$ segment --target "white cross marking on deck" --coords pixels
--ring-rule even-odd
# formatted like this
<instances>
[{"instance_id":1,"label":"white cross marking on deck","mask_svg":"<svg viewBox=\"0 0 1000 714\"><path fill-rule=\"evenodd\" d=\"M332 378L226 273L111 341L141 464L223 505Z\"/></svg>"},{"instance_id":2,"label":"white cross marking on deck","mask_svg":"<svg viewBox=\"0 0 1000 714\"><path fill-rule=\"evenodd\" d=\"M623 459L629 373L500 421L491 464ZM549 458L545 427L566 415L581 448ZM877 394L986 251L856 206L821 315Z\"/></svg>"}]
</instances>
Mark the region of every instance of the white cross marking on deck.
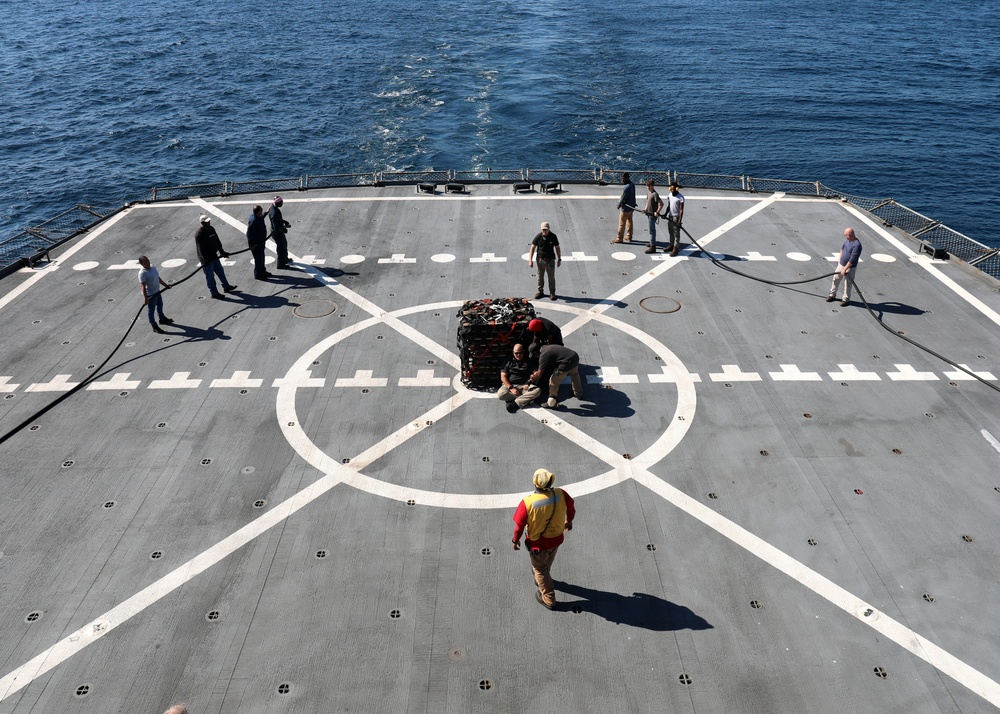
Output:
<instances>
[{"instance_id":1,"label":"white cross marking on deck","mask_svg":"<svg viewBox=\"0 0 1000 714\"><path fill-rule=\"evenodd\" d=\"M898 372L887 372L886 375L893 381L936 381L940 378L932 372L918 372L910 364L895 364Z\"/></svg>"},{"instance_id":2,"label":"white cross marking on deck","mask_svg":"<svg viewBox=\"0 0 1000 714\"><path fill-rule=\"evenodd\" d=\"M841 371L839 372L828 372L830 378L834 380L853 381L881 381L881 378L874 372L861 372L854 364L837 364Z\"/></svg>"},{"instance_id":3,"label":"white cross marking on deck","mask_svg":"<svg viewBox=\"0 0 1000 714\"><path fill-rule=\"evenodd\" d=\"M215 379L210 383L210 388L258 388L263 384L263 379L249 379L251 371L234 371L233 377L226 379Z\"/></svg>"},{"instance_id":4,"label":"white cross marking on deck","mask_svg":"<svg viewBox=\"0 0 1000 714\"><path fill-rule=\"evenodd\" d=\"M539 420L549 418L552 429L582 436L580 443L594 448L593 454L612 465L618 480L630 477L686 513L854 617L995 706L1000 706L1000 685L925 638L793 558L647 471L677 444L662 438L637 458L628 462L559 419L533 409L526 413ZM0 679L0 701L7 698L180 587L331 490L352 472L335 461L326 475L128 599L66 637ZM458 359L426 337L384 312L375 313L373 304L320 273L312 273L317 280L378 317L363 321L367 325L385 322L419 344L453 358L455 368L459 370ZM609 321L601 314L625 295L635 291L672 265L667 263L648 272L592 310L589 317L579 316L562 330L566 335L589 320ZM704 244L781 198L784 193L775 193L701 239ZM473 397L456 392L452 399L426 415L445 415ZM512 507L523 493L494 496L487 508ZM242 231L241 223L197 197L190 200L223 218ZM635 336L653 348L655 341L641 333ZM279 390L278 409L289 406ZM454 506L441 498L428 505ZM589 493L596 489L579 490L587 481L578 483L576 493ZM299 361L312 358L308 352ZM879 617L864 617L866 611Z\"/></svg>"},{"instance_id":5,"label":"white cross marking on deck","mask_svg":"<svg viewBox=\"0 0 1000 714\"><path fill-rule=\"evenodd\" d=\"M949 379L954 381L973 380L976 378L962 371L955 370L944 372L944 375ZM971 370L966 363L960 363L960 366L964 369L968 370L982 379L990 381L994 381L998 378L990 372L979 372Z\"/></svg>"},{"instance_id":6,"label":"white cross marking on deck","mask_svg":"<svg viewBox=\"0 0 1000 714\"><path fill-rule=\"evenodd\" d=\"M777 261L777 258L773 256L765 256L758 252L754 251L748 251L747 255L741 257L742 260L753 261Z\"/></svg>"},{"instance_id":7,"label":"white cross marking on deck","mask_svg":"<svg viewBox=\"0 0 1000 714\"><path fill-rule=\"evenodd\" d=\"M72 375L66 374L58 374L50 382L44 383L35 383L28 386L25 391L28 392L66 392L77 386L80 383L73 383L67 382Z\"/></svg>"},{"instance_id":8,"label":"white cross marking on deck","mask_svg":"<svg viewBox=\"0 0 1000 714\"><path fill-rule=\"evenodd\" d=\"M742 372L738 365L721 364L722 373L709 373L710 379L714 382L740 382L763 381L758 373L754 372Z\"/></svg>"},{"instance_id":9,"label":"white cross marking on deck","mask_svg":"<svg viewBox=\"0 0 1000 714\"><path fill-rule=\"evenodd\" d=\"M202 379L189 379L190 372L175 372L169 380L154 380L149 384L148 389L184 389L197 388L201 383Z\"/></svg>"},{"instance_id":10,"label":"white cross marking on deck","mask_svg":"<svg viewBox=\"0 0 1000 714\"><path fill-rule=\"evenodd\" d=\"M567 256L563 255L562 260L564 262L594 262L600 259L596 256L587 255L584 251L573 251Z\"/></svg>"},{"instance_id":11,"label":"white cross marking on deck","mask_svg":"<svg viewBox=\"0 0 1000 714\"><path fill-rule=\"evenodd\" d=\"M378 258L378 264L393 264L416 263L416 258L406 258L404 254L394 254L389 258Z\"/></svg>"},{"instance_id":12,"label":"white cross marking on deck","mask_svg":"<svg viewBox=\"0 0 1000 714\"><path fill-rule=\"evenodd\" d=\"M773 381L822 381L822 377L816 372L801 372L798 366L793 364L780 364L781 372L770 372L768 373Z\"/></svg>"},{"instance_id":13,"label":"white cross marking on deck","mask_svg":"<svg viewBox=\"0 0 1000 714\"><path fill-rule=\"evenodd\" d=\"M7 393L14 392L21 384L10 384L10 380L14 377L10 376L0 376L0 393Z\"/></svg>"},{"instance_id":14,"label":"white cross marking on deck","mask_svg":"<svg viewBox=\"0 0 1000 714\"><path fill-rule=\"evenodd\" d=\"M272 387L279 387L288 386L314 388L321 388L325 386L326 379L322 378L312 378L310 370L306 370L305 373L289 377L277 378L273 380Z\"/></svg>"},{"instance_id":15,"label":"white cross marking on deck","mask_svg":"<svg viewBox=\"0 0 1000 714\"><path fill-rule=\"evenodd\" d=\"M358 370L353 378L338 378L335 383L335 387L386 387L388 383L388 378L373 378L373 370Z\"/></svg>"},{"instance_id":16,"label":"white cross marking on deck","mask_svg":"<svg viewBox=\"0 0 1000 714\"><path fill-rule=\"evenodd\" d=\"M429 370L418 370L416 377L407 378L403 377L398 379L398 386L405 387L429 387L450 386L452 383L452 379L448 377L434 377L434 369Z\"/></svg>"},{"instance_id":17,"label":"white cross marking on deck","mask_svg":"<svg viewBox=\"0 0 1000 714\"><path fill-rule=\"evenodd\" d=\"M107 270L135 270L137 271L142 268L139 264L137 259L132 259L120 264L116 264L108 266Z\"/></svg>"},{"instance_id":18,"label":"white cross marking on deck","mask_svg":"<svg viewBox=\"0 0 1000 714\"><path fill-rule=\"evenodd\" d=\"M324 259L317 259L316 255L304 255L297 259L295 262L311 265L321 265L325 264L326 260Z\"/></svg>"},{"instance_id":19,"label":"white cross marking on deck","mask_svg":"<svg viewBox=\"0 0 1000 714\"><path fill-rule=\"evenodd\" d=\"M507 262L507 257L497 257L492 251L487 253L483 253L481 257L469 257L469 263L503 263Z\"/></svg>"},{"instance_id":20,"label":"white cross marking on deck","mask_svg":"<svg viewBox=\"0 0 1000 714\"><path fill-rule=\"evenodd\" d=\"M220 257L219 260L221 265L225 267L231 267L236 265L237 261L231 259L225 258ZM272 257L270 262L274 262ZM266 258L265 263L269 262Z\"/></svg>"},{"instance_id":21,"label":"white cross marking on deck","mask_svg":"<svg viewBox=\"0 0 1000 714\"><path fill-rule=\"evenodd\" d=\"M669 366L661 366L662 374L648 374L647 377L651 383L676 383L677 379ZM685 381L690 381L694 383L701 383L700 375L696 373L688 373L682 376Z\"/></svg>"},{"instance_id":22,"label":"white cross marking on deck","mask_svg":"<svg viewBox=\"0 0 1000 714\"><path fill-rule=\"evenodd\" d=\"M141 380L129 380L131 373L115 373L109 380L97 382L93 382L87 385L86 390L115 390L136 389L141 384Z\"/></svg>"},{"instance_id":23,"label":"white cross marking on deck","mask_svg":"<svg viewBox=\"0 0 1000 714\"><path fill-rule=\"evenodd\" d=\"M621 384L638 383L639 379L637 375L622 375L618 367L610 366L598 366L599 374L593 375L587 375L586 380L588 384Z\"/></svg>"}]
</instances>

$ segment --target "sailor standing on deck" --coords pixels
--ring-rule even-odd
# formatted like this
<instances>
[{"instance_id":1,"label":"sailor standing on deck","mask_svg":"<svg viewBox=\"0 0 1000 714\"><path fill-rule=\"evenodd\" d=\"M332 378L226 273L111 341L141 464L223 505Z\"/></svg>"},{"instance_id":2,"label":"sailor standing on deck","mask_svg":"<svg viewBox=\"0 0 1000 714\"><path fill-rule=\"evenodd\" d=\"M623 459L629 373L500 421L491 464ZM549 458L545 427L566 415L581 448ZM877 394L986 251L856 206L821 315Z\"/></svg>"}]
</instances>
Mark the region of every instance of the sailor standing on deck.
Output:
<instances>
[{"instance_id":1,"label":"sailor standing on deck","mask_svg":"<svg viewBox=\"0 0 1000 714\"><path fill-rule=\"evenodd\" d=\"M173 320L164 315L161 291L172 287L160 277L156 268L152 266L147 256L143 255L138 260L141 267L138 276L145 305L147 306L148 318L154 332L162 334L163 330L159 327L154 319L154 313L158 312L160 324L172 324Z\"/></svg>"},{"instance_id":2,"label":"sailor standing on deck","mask_svg":"<svg viewBox=\"0 0 1000 714\"><path fill-rule=\"evenodd\" d=\"M854 274L862 252L862 246L853 229L849 227L844 232L845 240L841 249L838 267L834 274L833 280L826 302L834 302L837 289L846 275L849 279L845 281L841 306L848 306L851 294L851 288L854 281Z\"/></svg>"},{"instance_id":3,"label":"sailor standing on deck","mask_svg":"<svg viewBox=\"0 0 1000 714\"><path fill-rule=\"evenodd\" d=\"M684 197L679 191L680 187L676 181L672 181L669 186L669 191L667 197L665 218L666 217L668 221L668 233L670 240L670 256L677 256L680 245L680 235L684 212Z\"/></svg>"},{"instance_id":4,"label":"sailor standing on deck","mask_svg":"<svg viewBox=\"0 0 1000 714\"><path fill-rule=\"evenodd\" d=\"M533 476L535 492L525 497L520 503L513 517L516 526L512 538L513 550L520 550L520 537L525 534L525 544L529 551L533 572L538 589L535 594L536 600L549 610L556 610L554 586L550 571L555 555L564 538L564 531L571 530L575 514L574 500L563 489L554 487L555 475L545 469L537 469Z\"/></svg>"},{"instance_id":5,"label":"sailor standing on deck","mask_svg":"<svg viewBox=\"0 0 1000 714\"><path fill-rule=\"evenodd\" d=\"M276 244L277 260L277 266L280 270L289 268L289 259L287 249L287 244L286 233L291 224L283 219L280 208L283 204L283 200L281 196L276 196L273 201L268 213L272 231L271 234Z\"/></svg>"},{"instance_id":6,"label":"sailor standing on deck","mask_svg":"<svg viewBox=\"0 0 1000 714\"><path fill-rule=\"evenodd\" d=\"M216 286L216 276L221 282L225 293L233 292L237 286L229 284L219 257L229 258L229 254L223 248L219 237L215 229L211 225L211 218L203 213L200 217L200 226L195 234L196 250L201 266L206 278L207 285L213 299L223 299Z\"/></svg>"},{"instance_id":7,"label":"sailor standing on deck","mask_svg":"<svg viewBox=\"0 0 1000 714\"><path fill-rule=\"evenodd\" d=\"M258 205L253 208L252 214L248 220L247 236L248 246L253 256L254 270L254 278L258 280L265 280L273 275L266 270L265 247L267 236L267 229L262 206Z\"/></svg>"},{"instance_id":8,"label":"sailor standing on deck","mask_svg":"<svg viewBox=\"0 0 1000 714\"><path fill-rule=\"evenodd\" d=\"M647 193L647 200L643 212L648 218L649 231L650 235L649 246L645 252L651 254L657 252L656 245L656 225L659 217L659 213L663 207L663 203L658 193L655 191L653 178L646 181Z\"/></svg>"},{"instance_id":9,"label":"sailor standing on deck","mask_svg":"<svg viewBox=\"0 0 1000 714\"><path fill-rule=\"evenodd\" d=\"M637 205L636 201L635 186L632 182L628 172L622 173L622 182L624 186L617 208L620 212L619 224L616 239L611 243L622 243L624 237L624 242L632 242L633 230L633 213Z\"/></svg>"},{"instance_id":10,"label":"sailor standing on deck","mask_svg":"<svg viewBox=\"0 0 1000 714\"><path fill-rule=\"evenodd\" d=\"M551 300L556 300L556 293L555 272L557 267L561 265L561 251L558 238L550 229L550 225L548 221L540 223L540 231L534 238L529 249L528 261L529 269L533 267L533 262L537 260L538 271L536 299L541 299L544 294L544 282L547 274Z\"/></svg>"}]
</instances>

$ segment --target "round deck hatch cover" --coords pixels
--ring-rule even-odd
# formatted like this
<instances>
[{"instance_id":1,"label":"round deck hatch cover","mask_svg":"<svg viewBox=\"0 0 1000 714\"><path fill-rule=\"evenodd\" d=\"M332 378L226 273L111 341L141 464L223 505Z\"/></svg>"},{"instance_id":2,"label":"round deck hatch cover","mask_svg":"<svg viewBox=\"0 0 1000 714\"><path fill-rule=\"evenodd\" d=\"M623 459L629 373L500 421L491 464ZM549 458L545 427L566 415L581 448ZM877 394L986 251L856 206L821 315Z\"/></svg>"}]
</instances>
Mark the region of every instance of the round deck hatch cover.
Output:
<instances>
[{"instance_id":1,"label":"round deck hatch cover","mask_svg":"<svg viewBox=\"0 0 1000 714\"><path fill-rule=\"evenodd\" d=\"M305 302L295 307L292 312L297 316L304 318L316 318L325 316L337 311L337 305L329 300L315 300Z\"/></svg>"}]
</instances>

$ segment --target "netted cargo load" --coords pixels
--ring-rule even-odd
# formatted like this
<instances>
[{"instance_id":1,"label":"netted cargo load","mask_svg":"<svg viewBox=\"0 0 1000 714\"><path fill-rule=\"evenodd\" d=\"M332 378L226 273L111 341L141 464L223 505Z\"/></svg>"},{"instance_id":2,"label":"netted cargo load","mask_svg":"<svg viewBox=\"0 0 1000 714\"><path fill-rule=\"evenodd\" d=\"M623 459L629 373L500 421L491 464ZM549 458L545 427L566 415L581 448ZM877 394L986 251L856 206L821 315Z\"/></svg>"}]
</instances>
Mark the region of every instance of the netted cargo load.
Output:
<instances>
[{"instance_id":1,"label":"netted cargo load","mask_svg":"<svg viewBox=\"0 0 1000 714\"><path fill-rule=\"evenodd\" d=\"M457 314L460 320L457 332L457 344L461 360L462 382L471 389L481 390L498 389L501 384L500 370L504 363L512 354L513 345L520 342L531 343L531 335L527 329L528 323L536 316L533 306L528 300L521 298L471 300L465 302Z\"/></svg>"}]
</instances>

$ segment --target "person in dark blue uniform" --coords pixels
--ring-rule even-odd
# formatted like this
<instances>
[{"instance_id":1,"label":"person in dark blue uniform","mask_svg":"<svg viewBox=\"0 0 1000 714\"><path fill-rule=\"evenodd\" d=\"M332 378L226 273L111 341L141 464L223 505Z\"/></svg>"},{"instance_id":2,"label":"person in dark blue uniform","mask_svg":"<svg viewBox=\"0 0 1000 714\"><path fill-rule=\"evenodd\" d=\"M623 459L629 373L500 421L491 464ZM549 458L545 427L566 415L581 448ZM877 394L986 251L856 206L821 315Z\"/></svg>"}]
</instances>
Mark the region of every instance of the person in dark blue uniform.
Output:
<instances>
[{"instance_id":1,"label":"person in dark blue uniform","mask_svg":"<svg viewBox=\"0 0 1000 714\"><path fill-rule=\"evenodd\" d=\"M195 232L196 251L203 270L208 288L213 299L223 299L223 295L219 293L216 283L216 276L221 282L225 293L233 292L237 286L229 283L225 274L221 261L222 257L228 258L229 254L223 248L217 232L211 224L211 218L203 213L200 217L200 228Z\"/></svg>"},{"instance_id":2,"label":"person in dark blue uniform","mask_svg":"<svg viewBox=\"0 0 1000 714\"><path fill-rule=\"evenodd\" d=\"M283 204L283 200L281 196L276 196L268 212L271 228L271 236L274 240L276 245L277 261L277 267L280 269L286 269L290 267L287 249L287 244L286 233L291 224L283 219L280 208Z\"/></svg>"},{"instance_id":3,"label":"person in dark blue uniform","mask_svg":"<svg viewBox=\"0 0 1000 714\"><path fill-rule=\"evenodd\" d=\"M248 218L247 239L249 248L253 257L254 269L254 278L258 280L265 280L273 275L266 270L265 259L265 245L268 233L262 206L258 205L253 208L252 215Z\"/></svg>"}]
</instances>

